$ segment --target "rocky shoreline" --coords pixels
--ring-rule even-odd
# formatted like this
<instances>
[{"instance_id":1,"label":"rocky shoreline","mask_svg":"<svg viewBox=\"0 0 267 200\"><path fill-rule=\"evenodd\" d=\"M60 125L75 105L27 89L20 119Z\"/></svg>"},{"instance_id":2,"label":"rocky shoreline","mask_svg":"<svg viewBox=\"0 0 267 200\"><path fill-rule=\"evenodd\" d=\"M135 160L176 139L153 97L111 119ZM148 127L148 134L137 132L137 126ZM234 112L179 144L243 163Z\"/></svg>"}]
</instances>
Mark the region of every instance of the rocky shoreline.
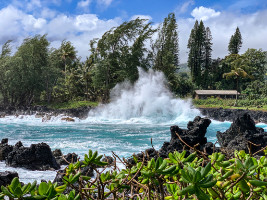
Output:
<instances>
[{"instance_id":1,"label":"rocky shoreline","mask_svg":"<svg viewBox=\"0 0 267 200\"><path fill-rule=\"evenodd\" d=\"M169 153L176 151L180 152L186 150L188 155L195 151L202 152L202 154L207 156L212 154L214 152L222 152L226 154L226 158L232 158L234 150L243 150L247 153L257 153L257 155L264 154L262 150L266 148L267 144L267 133L261 128L255 127L255 122L247 112L236 115L229 129L222 133L218 131L216 136L221 147L217 147L212 142L207 142L206 133L207 129L211 122L209 118L197 116L193 121L189 121L187 125L187 129L182 129L177 126L170 126L171 139L169 142L165 141L159 150L152 148L145 150L145 159L157 158L158 157L167 158ZM59 149L52 152L49 146L45 143L33 144L29 147L24 147L22 143L19 141L14 145L9 145L7 137L1 140L0 149L0 160L4 160L7 166L18 167L23 167L32 170L58 170L60 166L71 162L76 162L78 157L75 153L63 155ZM0 174L0 181L5 180L9 181L14 175L14 172L5 172ZM60 181L65 172L60 170L58 175L55 179L55 181ZM133 156L142 161L144 153L139 153ZM83 169L85 174L91 173L92 169L88 168L89 169ZM132 158L127 162L134 164ZM113 158L110 158L109 164L113 162ZM8 182L2 185L10 184Z\"/></svg>"},{"instance_id":2,"label":"rocky shoreline","mask_svg":"<svg viewBox=\"0 0 267 200\"><path fill-rule=\"evenodd\" d=\"M80 119L85 119L88 115L89 111L93 108L89 106L85 107L83 107L68 109L51 109L45 106L33 106L31 107L0 107L0 118L2 117L9 116L30 115L34 115L37 117L42 118L45 120L50 120L48 119L52 116L64 115L65 116L76 117Z\"/></svg>"},{"instance_id":3,"label":"rocky shoreline","mask_svg":"<svg viewBox=\"0 0 267 200\"><path fill-rule=\"evenodd\" d=\"M44 120L50 120L48 119L52 117L50 116L55 116L62 115L72 117L76 117L80 119L85 119L88 115L89 111L93 108L89 106L87 107L83 107L68 109L51 109L45 106L20 107L6 107L0 106L0 118L2 117L9 116L14 115L12 116L27 115L34 115L37 117L44 118ZM249 114L256 123L267 123L267 112L262 111L258 111L239 109L233 109L213 108L197 108L201 113L204 116L215 120L222 121L231 121L231 122L238 117L238 116L246 113ZM67 121L70 119L62 119Z\"/></svg>"},{"instance_id":4,"label":"rocky shoreline","mask_svg":"<svg viewBox=\"0 0 267 200\"><path fill-rule=\"evenodd\" d=\"M232 109L214 108L198 108L196 109L200 110L201 114L209 118L220 121L231 121L231 122L238 117L238 116L246 113L250 115L253 120L257 123L261 122L262 123L267 123L267 112L262 111L258 111L239 109Z\"/></svg>"}]
</instances>

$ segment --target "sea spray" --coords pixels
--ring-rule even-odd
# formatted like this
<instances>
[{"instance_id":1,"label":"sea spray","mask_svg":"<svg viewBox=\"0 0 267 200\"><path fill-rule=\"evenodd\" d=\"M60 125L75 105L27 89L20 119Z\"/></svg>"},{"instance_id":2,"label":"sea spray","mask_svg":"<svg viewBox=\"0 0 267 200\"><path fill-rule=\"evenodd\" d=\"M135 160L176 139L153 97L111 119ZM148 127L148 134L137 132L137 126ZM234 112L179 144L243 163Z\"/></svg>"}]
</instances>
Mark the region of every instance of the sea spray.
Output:
<instances>
[{"instance_id":1,"label":"sea spray","mask_svg":"<svg viewBox=\"0 0 267 200\"><path fill-rule=\"evenodd\" d=\"M95 109L90 111L89 114L88 121L97 120L104 122L135 123L165 123L186 122L193 119L196 116L201 114L197 109L193 109L191 102L175 98L166 86L166 81L162 72L150 70L147 73L139 68L139 79L133 84L127 81L117 84L115 88L111 90L110 97L110 104L101 105Z\"/></svg>"}]
</instances>

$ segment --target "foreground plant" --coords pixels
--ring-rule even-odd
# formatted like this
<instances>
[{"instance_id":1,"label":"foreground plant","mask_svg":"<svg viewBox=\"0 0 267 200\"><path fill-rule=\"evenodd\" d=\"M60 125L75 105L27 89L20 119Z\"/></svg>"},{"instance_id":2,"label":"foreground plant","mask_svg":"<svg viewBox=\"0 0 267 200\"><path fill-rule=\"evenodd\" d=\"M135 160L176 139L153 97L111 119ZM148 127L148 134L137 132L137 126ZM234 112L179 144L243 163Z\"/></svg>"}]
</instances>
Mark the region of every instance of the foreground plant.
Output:
<instances>
[{"instance_id":1,"label":"foreground plant","mask_svg":"<svg viewBox=\"0 0 267 200\"><path fill-rule=\"evenodd\" d=\"M68 200L89 199L93 200L98 199L168 199L176 200L181 199L197 199L201 200L220 199L252 199L267 200L267 158L263 156L257 159L247 154L243 151L235 152L234 158L225 161L225 155L220 153L214 153L208 157L201 154L201 152L195 152L186 157L186 151L170 153L168 158L164 159L160 157L156 159L146 160L144 155L140 162L134 157L135 163L133 166L124 159L122 160L113 153L115 160L115 164L117 159L125 165L125 169L119 170L116 165L107 170L108 163L101 161L103 155L98 155L97 151L93 153L91 150L85 155L84 160L69 164L65 171L65 175L63 178L63 185L42 182L39 186L35 182L22 186L18 178L13 179L12 183L7 187L1 186L2 193L0 195L1 200L6 197L13 199L49 199ZM81 169L85 167L91 167L95 174L94 178L82 174Z\"/></svg>"}]
</instances>

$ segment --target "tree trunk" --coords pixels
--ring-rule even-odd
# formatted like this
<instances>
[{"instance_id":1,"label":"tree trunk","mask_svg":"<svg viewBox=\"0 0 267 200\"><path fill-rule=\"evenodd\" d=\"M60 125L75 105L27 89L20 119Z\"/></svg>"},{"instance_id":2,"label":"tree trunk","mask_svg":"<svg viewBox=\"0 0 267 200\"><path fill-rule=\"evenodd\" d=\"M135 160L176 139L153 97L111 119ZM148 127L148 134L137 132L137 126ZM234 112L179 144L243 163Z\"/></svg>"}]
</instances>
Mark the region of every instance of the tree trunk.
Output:
<instances>
[{"instance_id":1,"label":"tree trunk","mask_svg":"<svg viewBox=\"0 0 267 200\"><path fill-rule=\"evenodd\" d=\"M236 95L236 100L234 106L237 106L238 96L238 83L239 79L238 81L239 78L237 76L237 90L236 88L237 92Z\"/></svg>"}]
</instances>

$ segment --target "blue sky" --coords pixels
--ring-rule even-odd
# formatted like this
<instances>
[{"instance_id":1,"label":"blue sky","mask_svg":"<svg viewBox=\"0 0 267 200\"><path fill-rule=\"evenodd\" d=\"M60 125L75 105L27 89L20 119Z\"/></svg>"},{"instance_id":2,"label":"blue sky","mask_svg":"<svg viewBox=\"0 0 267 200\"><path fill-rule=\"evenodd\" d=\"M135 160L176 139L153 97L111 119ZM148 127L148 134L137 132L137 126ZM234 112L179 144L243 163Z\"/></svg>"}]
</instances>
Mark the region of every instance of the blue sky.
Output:
<instances>
[{"instance_id":1,"label":"blue sky","mask_svg":"<svg viewBox=\"0 0 267 200\"><path fill-rule=\"evenodd\" d=\"M187 50L186 46L190 32L195 20L203 20L205 25L210 27L213 38L213 58L224 57L227 53L227 46L230 38L237 26L240 28L243 39L243 45L241 53L248 48L261 48L267 51L267 44L266 40L267 30L267 0L222 0L218 1L212 0L80 0L76 1L72 0L12 0L10 1L0 0L0 26L2 31L0 33L0 46L9 39L13 40L13 47L18 46L24 38L37 34L47 34L52 47L59 47L61 41L65 39L71 41L78 51L79 55L84 59L89 55L89 41L96 37L100 37L105 31L126 21L139 17L148 19L152 22L154 27L158 26L170 12L175 12L177 19L179 36L180 52L180 59L182 63L187 61Z\"/></svg>"}]
</instances>

